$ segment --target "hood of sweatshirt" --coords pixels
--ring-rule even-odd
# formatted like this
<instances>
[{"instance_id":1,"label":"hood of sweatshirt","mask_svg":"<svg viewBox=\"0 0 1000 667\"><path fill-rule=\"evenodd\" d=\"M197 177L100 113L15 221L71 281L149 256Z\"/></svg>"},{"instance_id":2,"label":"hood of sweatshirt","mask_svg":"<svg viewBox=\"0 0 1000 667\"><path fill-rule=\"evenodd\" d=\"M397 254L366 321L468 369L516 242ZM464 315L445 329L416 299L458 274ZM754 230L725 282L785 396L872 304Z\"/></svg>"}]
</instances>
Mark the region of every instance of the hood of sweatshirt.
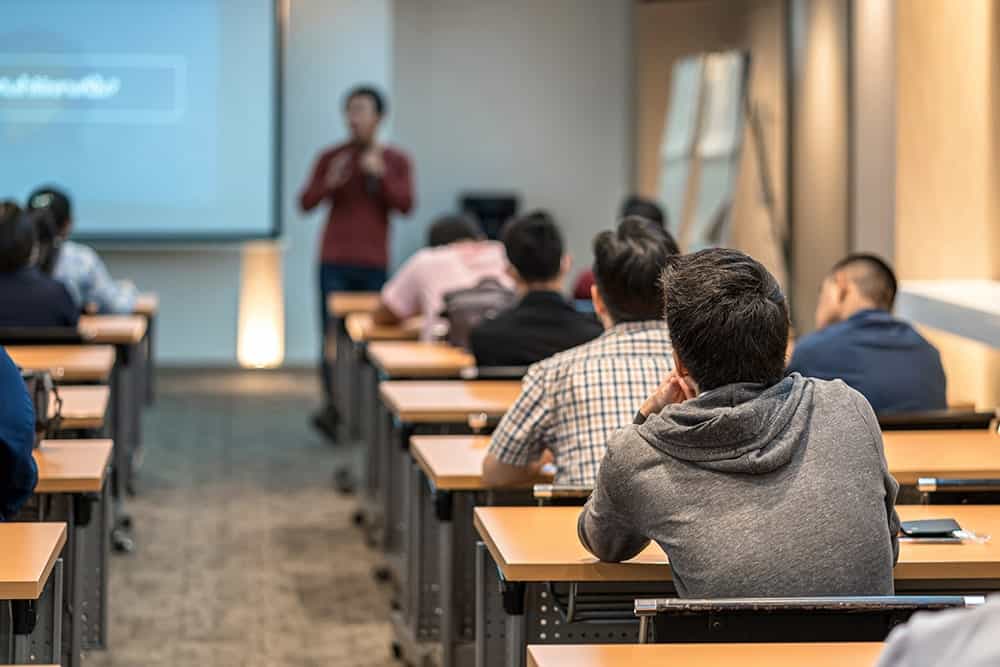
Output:
<instances>
[{"instance_id":1,"label":"hood of sweatshirt","mask_svg":"<svg viewBox=\"0 0 1000 667\"><path fill-rule=\"evenodd\" d=\"M658 414L650 415L644 424L637 427L639 435L651 446L672 457L709 469L730 473L767 474L787 464L805 440L803 434L808 428L814 389L813 381L794 373L772 386L748 383L727 385L704 393L683 403L668 406Z\"/></svg>"}]
</instances>

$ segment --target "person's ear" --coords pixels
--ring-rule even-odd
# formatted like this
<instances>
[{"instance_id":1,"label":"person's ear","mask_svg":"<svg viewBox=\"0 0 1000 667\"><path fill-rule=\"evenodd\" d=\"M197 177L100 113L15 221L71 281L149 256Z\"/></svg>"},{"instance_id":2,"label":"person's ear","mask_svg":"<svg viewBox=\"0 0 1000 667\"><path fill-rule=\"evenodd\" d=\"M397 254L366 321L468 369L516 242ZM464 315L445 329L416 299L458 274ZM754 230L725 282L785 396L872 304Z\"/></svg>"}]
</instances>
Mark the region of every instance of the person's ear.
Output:
<instances>
[{"instance_id":1,"label":"person's ear","mask_svg":"<svg viewBox=\"0 0 1000 667\"><path fill-rule=\"evenodd\" d=\"M590 289L591 299L594 306L594 310L598 317L603 321L608 315L607 308L596 285L592 285Z\"/></svg>"},{"instance_id":2,"label":"person's ear","mask_svg":"<svg viewBox=\"0 0 1000 667\"><path fill-rule=\"evenodd\" d=\"M567 253L562 256L560 264L560 270L559 277L562 278L569 274L571 272L573 264L572 256Z\"/></svg>"},{"instance_id":3,"label":"person's ear","mask_svg":"<svg viewBox=\"0 0 1000 667\"><path fill-rule=\"evenodd\" d=\"M676 348L672 348L672 355L674 366L674 372L677 376L686 380L688 385L696 395L700 393L697 384L684 364L677 353Z\"/></svg>"},{"instance_id":4,"label":"person's ear","mask_svg":"<svg viewBox=\"0 0 1000 667\"><path fill-rule=\"evenodd\" d=\"M508 262L506 269L507 274L515 283L519 283L523 282L520 274L517 270L512 264Z\"/></svg>"}]
</instances>

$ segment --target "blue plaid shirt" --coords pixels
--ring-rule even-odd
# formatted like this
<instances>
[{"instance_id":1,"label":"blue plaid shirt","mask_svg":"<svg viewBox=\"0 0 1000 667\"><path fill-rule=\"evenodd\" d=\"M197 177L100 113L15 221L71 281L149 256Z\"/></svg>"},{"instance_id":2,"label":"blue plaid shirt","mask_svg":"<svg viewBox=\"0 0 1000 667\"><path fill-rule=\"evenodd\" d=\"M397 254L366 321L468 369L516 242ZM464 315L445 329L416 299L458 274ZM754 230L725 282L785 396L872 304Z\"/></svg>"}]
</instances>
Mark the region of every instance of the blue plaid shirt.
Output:
<instances>
[{"instance_id":1,"label":"blue plaid shirt","mask_svg":"<svg viewBox=\"0 0 1000 667\"><path fill-rule=\"evenodd\" d=\"M110 314L127 314L133 312L137 293L135 287L128 283L116 282L112 279L105 265L96 252L90 247L67 240L61 245L54 270L53 277L64 284L77 305L82 309L91 304L96 305L99 313Z\"/></svg>"},{"instance_id":2,"label":"blue plaid shirt","mask_svg":"<svg viewBox=\"0 0 1000 667\"><path fill-rule=\"evenodd\" d=\"M510 465L525 466L537 459L546 448L553 452L557 470L555 480L561 484L593 484L611 434L631 423L636 412L673 369L672 347L666 323L661 320L618 324L593 341L571 349L531 366L523 381L521 394L502 420L493 435L489 451L499 460Z\"/></svg>"}]
</instances>

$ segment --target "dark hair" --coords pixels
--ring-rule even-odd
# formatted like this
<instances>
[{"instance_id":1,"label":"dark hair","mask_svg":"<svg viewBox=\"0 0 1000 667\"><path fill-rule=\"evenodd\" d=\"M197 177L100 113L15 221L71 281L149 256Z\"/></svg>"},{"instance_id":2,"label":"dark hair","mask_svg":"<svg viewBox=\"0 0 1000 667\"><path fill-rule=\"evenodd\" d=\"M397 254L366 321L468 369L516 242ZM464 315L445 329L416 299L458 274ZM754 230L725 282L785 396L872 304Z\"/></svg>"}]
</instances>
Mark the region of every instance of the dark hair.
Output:
<instances>
[{"instance_id":1,"label":"dark hair","mask_svg":"<svg viewBox=\"0 0 1000 667\"><path fill-rule=\"evenodd\" d=\"M508 260L526 282L540 282L553 280L559 275L563 253L563 239L559 229L550 214L542 210L535 210L508 223L503 228L502 237Z\"/></svg>"},{"instance_id":2,"label":"dark hair","mask_svg":"<svg viewBox=\"0 0 1000 667\"><path fill-rule=\"evenodd\" d=\"M71 200L65 192L53 186L43 186L32 192L28 197L27 208L31 210L48 209L52 212L57 232L62 235L70 221L72 213Z\"/></svg>"},{"instance_id":3,"label":"dark hair","mask_svg":"<svg viewBox=\"0 0 1000 667\"><path fill-rule=\"evenodd\" d=\"M439 217L432 222L428 230L427 245L431 247L437 247L464 240L478 240L483 238L483 233L477 223L469 217L463 214L447 214Z\"/></svg>"},{"instance_id":4,"label":"dark hair","mask_svg":"<svg viewBox=\"0 0 1000 667\"><path fill-rule=\"evenodd\" d=\"M836 263L831 271L831 275L843 269L850 269L850 279L864 296L873 301L880 309L892 311L897 290L897 280L891 267L885 260L873 254L861 253L853 253Z\"/></svg>"},{"instance_id":5,"label":"dark hair","mask_svg":"<svg viewBox=\"0 0 1000 667\"><path fill-rule=\"evenodd\" d=\"M596 236L593 243L594 258L593 269L595 283L612 319L616 322L640 321L660 319L662 312L660 302L659 279L667 258L678 252L677 244L668 232L651 227L643 218L629 217L622 221L614 231L604 231Z\"/></svg>"},{"instance_id":6,"label":"dark hair","mask_svg":"<svg viewBox=\"0 0 1000 667\"><path fill-rule=\"evenodd\" d=\"M373 86L367 85L361 85L353 88L347 93L344 103L345 110L354 98L359 97L369 97L372 101L376 112L379 117L383 116L388 110L387 101L381 92Z\"/></svg>"},{"instance_id":7,"label":"dark hair","mask_svg":"<svg viewBox=\"0 0 1000 667\"><path fill-rule=\"evenodd\" d=\"M744 253L728 249L713 248L670 258L662 279L666 317L674 350L702 391L733 383L744 382L769 385L777 383L784 375L789 326L788 305L779 284L763 265Z\"/></svg>"},{"instance_id":8,"label":"dark hair","mask_svg":"<svg viewBox=\"0 0 1000 667\"><path fill-rule=\"evenodd\" d=\"M24 213L18 205L10 201L0 202L0 273L9 273L22 269L29 264L36 241L36 231L33 223Z\"/></svg>"},{"instance_id":9,"label":"dark hair","mask_svg":"<svg viewBox=\"0 0 1000 667\"><path fill-rule=\"evenodd\" d=\"M632 216L637 216L656 223L665 230L668 222L664 211L656 202L636 195L631 195L624 200L621 207L619 217L624 218Z\"/></svg>"},{"instance_id":10,"label":"dark hair","mask_svg":"<svg viewBox=\"0 0 1000 667\"><path fill-rule=\"evenodd\" d=\"M33 210L28 210L24 214L35 228L38 251L36 263L40 270L47 275L52 275L59 252L61 243L55 216L51 208L40 208Z\"/></svg>"}]
</instances>

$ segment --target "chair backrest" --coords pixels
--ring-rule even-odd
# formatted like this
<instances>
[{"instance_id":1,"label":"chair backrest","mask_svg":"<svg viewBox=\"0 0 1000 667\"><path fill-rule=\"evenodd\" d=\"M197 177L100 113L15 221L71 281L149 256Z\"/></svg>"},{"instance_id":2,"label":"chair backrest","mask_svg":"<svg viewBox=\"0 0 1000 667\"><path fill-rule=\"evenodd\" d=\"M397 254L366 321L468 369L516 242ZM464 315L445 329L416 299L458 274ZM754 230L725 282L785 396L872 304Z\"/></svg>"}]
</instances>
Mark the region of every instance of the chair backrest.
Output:
<instances>
[{"instance_id":1,"label":"chair backrest","mask_svg":"<svg viewBox=\"0 0 1000 667\"><path fill-rule=\"evenodd\" d=\"M553 505L583 505L592 493L593 487L589 485L536 484L533 488L533 495L540 506Z\"/></svg>"},{"instance_id":2,"label":"chair backrest","mask_svg":"<svg viewBox=\"0 0 1000 667\"><path fill-rule=\"evenodd\" d=\"M864 597L753 598L713 600L666 598L635 601L635 612L640 620L640 642L675 643L788 642L883 641L894 627L904 622L915 612L977 606L984 603L983 596L872 596Z\"/></svg>"},{"instance_id":3,"label":"chair backrest","mask_svg":"<svg viewBox=\"0 0 1000 667\"><path fill-rule=\"evenodd\" d=\"M521 380L528 370L528 366L494 366L492 367L472 367L463 369L459 372L462 380Z\"/></svg>"},{"instance_id":4,"label":"chair backrest","mask_svg":"<svg viewBox=\"0 0 1000 667\"><path fill-rule=\"evenodd\" d=\"M943 492L1000 492L1000 479L994 478L930 478L920 477L917 486L918 491L926 493Z\"/></svg>"},{"instance_id":5,"label":"chair backrest","mask_svg":"<svg viewBox=\"0 0 1000 667\"><path fill-rule=\"evenodd\" d=\"M883 431L900 430L982 429L988 429L997 415L993 412L979 412L968 410L952 410L947 410L881 414L877 418Z\"/></svg>"},{"instance_id":6,"label":"chair backrest","mask_svg":"<svg viewBox=\"0 0 1000 667\"><path fill-rule=\"evenodd\" d=\"M0 345L54 345L77 344L87 342L88 337L75 327L0 327Z\"/></svg>"}]
</instances>

